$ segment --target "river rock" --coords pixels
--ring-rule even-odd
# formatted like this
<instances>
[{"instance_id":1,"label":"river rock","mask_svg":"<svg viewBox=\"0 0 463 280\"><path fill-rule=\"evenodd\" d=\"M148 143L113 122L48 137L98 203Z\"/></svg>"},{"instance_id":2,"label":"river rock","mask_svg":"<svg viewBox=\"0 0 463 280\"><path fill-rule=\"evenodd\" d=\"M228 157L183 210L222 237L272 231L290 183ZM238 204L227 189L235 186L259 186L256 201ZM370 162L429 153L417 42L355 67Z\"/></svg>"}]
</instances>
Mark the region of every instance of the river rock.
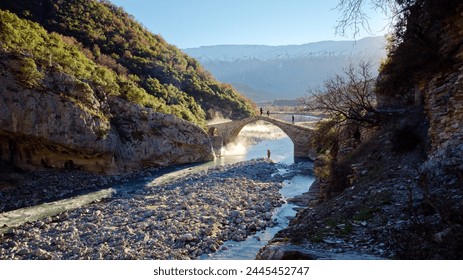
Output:
<instances>
[{"instance_id":1,"label":"river rock","mask_svg":"<svg viewBox=\"0 0 463 280\"><path fill-rule=\"evenodd\" d=\"M29 249L25 248L21 248L23 249L19 249L17 252L18 255L22 256L26 255L30 253Z\"/></svg>"},{"instance_id":2,"label":"river rock","mask_svg":"<svg viewBox=\"0 0 463 280\"><path fill-rule=\"evenodd\" d=\"M208 236L212 235L212 231L213 232L211 228L207 228L203 230L205 231L204 232L206 236Z\"/></svg>"},{"instance_id":3,"label":"river rock","mask_svg":"<svg viewBox=\"0 0 463 280\"><path fill-rule=\"evenodd\" d=\"M253 232L257 230L257 228L256 224L253 223L249 225L248 228L249 231Z\"/></svg>"},{"instance_id":4,"label":"river rock","mask_svg":"<svg viewBox=\"0 0 463 280\"><path fill-rule=\"evenodd\" d=\"M23 225L14 231L18 234L4 236L0 249L0 259L16 258L21 259L35 258L40 259L168 259L184 259L197 258L206 253L217 251L221 243L228 240L243 241L256 230L265 228L266 224L263 218L265 209L272 211L280 198L278 191L280 183L267 176L262 182L246 172L250 167L270 174L277 171L273 164L262 161L252 161L211 170L206 173L196 174L168 182L144 186L143 192L128 194L123 192L117 193L110 199L90 204L80 209L65 212L61 219L42 219L43 224L33 223ZM39 248L45 251L31 250L23 255L17 254L18 248ZM256 217L247 217L245 213L249 215L255 213ZM241 176L250 176L242 179Z\"/></svg>"},{"instance_id":5,"label":"river rock","mask_svg":"<svg viewBox=\"0 0 463 280\"><path fill-rule=\"evenodd\" d=\"M194 238L192 234L190 233L186 233L188 234L184 234L181 238L182 240L187 241L192 241Z\"/></svg>"},{"instance_id":6,"label":"river rock","mask_svg":"<svg viewBox=\"0 0 463 280\"><path fill-rule=\"evenodd\" d=\"M217 251L219 247L218 244L211 244L209 247L209 249L213 252Z\"/></svg>"}]
</instances>

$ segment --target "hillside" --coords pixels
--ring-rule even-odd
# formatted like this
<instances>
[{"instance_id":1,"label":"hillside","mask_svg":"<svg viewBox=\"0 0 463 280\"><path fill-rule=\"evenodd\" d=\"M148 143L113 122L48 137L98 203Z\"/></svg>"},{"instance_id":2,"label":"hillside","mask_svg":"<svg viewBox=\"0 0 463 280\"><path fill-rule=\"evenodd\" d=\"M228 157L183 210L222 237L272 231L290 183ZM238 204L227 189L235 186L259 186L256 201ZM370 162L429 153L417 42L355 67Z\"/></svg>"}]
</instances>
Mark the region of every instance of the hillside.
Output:
<instances>
[{"instance_id":1,"label":"hillside","mask_svg":"<svg viewBox=\"0 0 463 280\"><path fill-rule=\"evenodd\" d=\"M369 60L376 66L386 55L386 41L384 37L370 37L355 41L326 41L299 45L277 46L251 45L232 45L212 46L187 49L183 50L196 59L220 81L232 84L248 97L257 102L270 101L277 99L294 99L306 95L309 89L319 87L329 75L340 72L350 62L355 63L362 60Z\"/></svg>"},{"instance_id":2,"label":"hillside","mask_svg":"<svg viewBox=\"0 0 463 280\"><path fill-rule=\"evenodd\" d=\"M22 1L6 0L0 2L0 9L8 10L23 18L36 22L42 26L49 32L54 32L66 36L65 42L76 47L89 59L99 65L109 68L132 84L143 90L143 93L128 97L133 101L152 108L160 112L172 113L186 120L201 124L205 124L205 119L214 117L217 112L228 118L241 118L253 114L253 108L251 104L231 87L218 82L194 60L175 47L164 41L162 37L150 33L123 10L113 5L108 1L84 0L28 0ZM153 96L158 100L155 105L151 101ZM145 92L150 96L146 98Z\"/></svg>"},{"instance_id":3,"label":"hillside","mask_svg":"<svg viewBox=\"0 0 463 280\"><path fill-rule=\"evenodd\" d=\"M202 128L190 122L180 119L169 113L173 112L189 114L180 107L168 106L164 100L149 94L138 85L135 78L125 76L97 63L86 56L80 45L76 45L74 40L55 33L49 33L38 24L31 21L18 18L15 14L0 9L0 109L0 162L25 169L50 168L75 169L103 173L120 173L155 166L163 166L209 160L214 159L209 137Z\"/></svg>"}]
</instances>

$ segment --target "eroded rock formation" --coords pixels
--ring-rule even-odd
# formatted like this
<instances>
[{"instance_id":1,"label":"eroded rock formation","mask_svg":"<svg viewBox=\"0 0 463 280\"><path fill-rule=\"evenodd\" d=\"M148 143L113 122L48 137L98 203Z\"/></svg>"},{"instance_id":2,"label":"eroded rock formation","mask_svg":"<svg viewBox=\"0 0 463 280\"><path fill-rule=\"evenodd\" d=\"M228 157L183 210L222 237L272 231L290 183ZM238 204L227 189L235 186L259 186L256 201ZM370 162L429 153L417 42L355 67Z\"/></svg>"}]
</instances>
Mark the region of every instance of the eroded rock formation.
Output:
<instances>
[{"instance_id":1,"label":"eroded rock formation","mask_svg":"<svg viewBox=\"0 0 463 280\"><path fill-rule=\"evenodd\" d=\"M116 96L109 95L97 88L92 88L86 83L66 74L58 72L47 72L39 87L32 87L22 84L18 76L21 61L16 57L5 54L0 62L0 158L22 168L28 169L47 168L61 168L76 169L102 173L120 173L151 166L162 166L211 160L214 156L209 137L205 131L200 127L171 115L157 113L153 110L131 103Z\"/></svg>"}]
</instances>

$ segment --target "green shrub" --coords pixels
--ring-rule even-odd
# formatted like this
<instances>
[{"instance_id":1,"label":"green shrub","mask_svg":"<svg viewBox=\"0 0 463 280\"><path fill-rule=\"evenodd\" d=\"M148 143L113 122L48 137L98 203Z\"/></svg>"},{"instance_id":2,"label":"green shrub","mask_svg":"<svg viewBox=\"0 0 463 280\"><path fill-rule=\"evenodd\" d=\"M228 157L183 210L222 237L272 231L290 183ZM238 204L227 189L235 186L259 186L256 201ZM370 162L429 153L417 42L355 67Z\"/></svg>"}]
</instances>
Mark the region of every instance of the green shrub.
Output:
<instances>
[{"instance_id":1,"label":"green shrub","mask_svg":"<svg viewBox=\"0 0 463 280\"><path fill-rule=\"evenodd\" d=\"M38 70L35 62L32 58L25 57L19 62L21 63L20 68L20 74L19 78L21 82L25 85L30 88L36 87L40 85L41 81L44 77L44 73Z\"/></svg>"}]
</instances>

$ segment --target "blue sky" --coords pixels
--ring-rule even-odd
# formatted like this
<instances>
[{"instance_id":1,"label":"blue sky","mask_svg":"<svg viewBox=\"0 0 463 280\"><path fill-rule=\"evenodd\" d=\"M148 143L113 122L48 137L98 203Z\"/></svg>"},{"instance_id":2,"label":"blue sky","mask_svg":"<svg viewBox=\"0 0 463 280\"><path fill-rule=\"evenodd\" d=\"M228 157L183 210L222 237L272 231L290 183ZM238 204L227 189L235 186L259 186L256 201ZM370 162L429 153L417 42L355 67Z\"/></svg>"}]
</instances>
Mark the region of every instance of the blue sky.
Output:
<instances>
[{"instance_id":1,"label":"blue sky","mask_svg":"<svg viewBox=\"0 0 463 280\"><path fill-rule=\"evenodd\" d=\"M334 10L339 0L110 0L116 5L122 7L138 21L155 34L159 34L168 42L180 48L185 48L225 44L250 44L273 45L301 44L326 40L337 40L354 39L351 37L345 37L335 36L334 27L339 17L339 12ZM373 34L362 32L356 39L368 36L386 34L387 19L384 15L370 11L370 23Z\"/></svg>"}]
</instances>

